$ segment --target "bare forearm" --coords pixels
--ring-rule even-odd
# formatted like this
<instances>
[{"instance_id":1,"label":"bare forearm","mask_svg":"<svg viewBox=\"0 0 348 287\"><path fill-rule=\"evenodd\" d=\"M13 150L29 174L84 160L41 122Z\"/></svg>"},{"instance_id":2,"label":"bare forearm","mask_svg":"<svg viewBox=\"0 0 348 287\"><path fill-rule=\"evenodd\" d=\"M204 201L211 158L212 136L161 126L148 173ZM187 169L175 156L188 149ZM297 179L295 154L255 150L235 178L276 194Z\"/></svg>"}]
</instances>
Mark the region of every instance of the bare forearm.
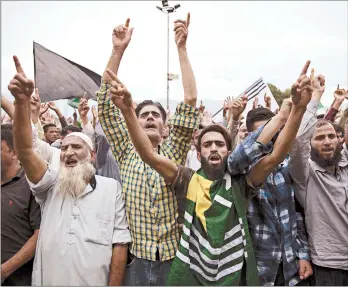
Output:
<instances>
[{"instance_id":1,"label":"bare forearm","mask_svg":"<svg viewBox=\"0 0 348 287\"><path fill-rule=\"evenodd\" d=\"M2 265L3 270L8 276L18 269L33 258L35 254L36 246L39 230L35 230L34 235L29 238L29 239L17 253Z\"/></svg>"},{"instance_id":2,"label":"bare forearm","mask_svg":"<svg viewBox=\"0 0 348 287\"><path fill-rule=\"evenodd\" d=\"M280 114L278 114L272 118L267 124L262 131L260 135L257 140L259 142L266 145L267 144L268 144L280 129L285 123L286 121L287 120L282 118L278 115Z\"/></svg>"},{"instance_id":3,"label":"bare forearm","mask_svg":"<svg viewBox=\"0 0 348 287\"><path fill-rule=\"evenodd\" d=\"M193 71L188 57L186 48L179 48L178 50L180 66L181 67L182 79L183 86L184 90L184 102L191 106L195 107L196 106L197 96L197 92L196 83Z\"/></svg>"},{"instance_id":4,"label":"bare forearm","mask_svg":"<svg viewBox=\"0 0 348 287\"><path fill-rule=\"evenodd\" d=\"M278 163L282 162L290 151L293 145L304 114L307 108L294 107L292 110L288 120L286 124L281 132L278 137L273 149L272 155Z\"/></svg>"},{"instance_id":5,"label":"bare forearm","mask_svg":"<svg viewBox=\"0 0 348 287\"><path fill-rule=\"evenodd\" d=\"M109 286L119 286L123 285L123 282L124 276L127 260L127 255L128 245L126 244L115 244L113 248L113 252L111 260L110 270L109 281Z\"/></svg>"},{"instance_id":6,"label":"bare forearm","mask_svg":"<svg viewBox=\"0 0 348 287\"><path fill-rule=\"evenodd\" d=\"M15 110L13 122L13 133L14 145L17 156L21 163L25 171L28 178L31 182L36 183L41 179L44 173L47 169L47 166L42 158L38 154L34 152L33 147L32 132L30 116L31 113L30 100L22 100L15 103Z\"/></svg>"},{"instance_id":7,"label":"bare forearm","mask_svg":"<svg viewBox=\"0 0 348 287\"><path fill-rule=\"evenodd\" d=\"M120 64L122 58L125 50L121 49L116 49L118 50L113 49L109 60L106 68L104 72L102 77L102 81L109 82L107 81L112 81L112 80L106 71L107 67L108 68L116 75L118 74L118 71Z\"/></svg>"},{"instance_id":8,"label":"bare forearm","mask_svg":"<svg viewBox=\"0 0 348 287\"><path fill-rule=\"evenodd\" d=\"M5 97L3 95L1 98L1 105L2 109L6 112L11 119L13 119L14 115L14 106L12 102Z\"/></svg>"}]
</instances>

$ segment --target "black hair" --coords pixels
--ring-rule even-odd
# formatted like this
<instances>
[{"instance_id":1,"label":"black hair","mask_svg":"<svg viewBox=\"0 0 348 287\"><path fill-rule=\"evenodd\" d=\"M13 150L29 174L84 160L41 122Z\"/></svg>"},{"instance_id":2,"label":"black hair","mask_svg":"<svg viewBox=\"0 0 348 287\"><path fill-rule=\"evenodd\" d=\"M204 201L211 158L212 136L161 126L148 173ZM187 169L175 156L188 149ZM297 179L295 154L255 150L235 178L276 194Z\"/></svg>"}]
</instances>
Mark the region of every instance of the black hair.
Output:
<instances>
[{"instance_id":1,"label":"black hair","mask_svg":"<svg viewBox=\"0 0 348 287\"><path fill-rule=\"evenodd\" d=\"M53 123L47 123L49 124L45 124L43 127L44 133L47 133L49 128L54 127L55 127L57 126Z\"/></svg>"},{"instance_id":2,"label":"black hair","mask_svg":"<svg viewBox=\"0 0 348 287\"><path fill-rule=\"evenodd\" d=\"M324 116L326 115L322 114L321 115L317 115L317 119L324 119Z\"/></svg>"},{"instance_id":3,"label":"black hair","mask_svg":"<svg viewBox=\"0 0 348 287\"><path fill-rule=\"evenodd\" d=\"M335 123L332 123L332 124L335 129L336 133L342 133L343 137L344 135L344 131L343 127L342 127L339 125Z\"/></svg>"},{"instance_id":4,"label":"black hair","mask_svg":"<svg viewBox=\"0 0 348 287\"><path fill-rule=\"evenodd\" d=\"M164 123L166 123L166 112L162 105L158 102L154 102L151 100L146 100L138 104L135 110L137 118L138 116L139 118L140 111L146 106L151 106L149 105L155 106L159 109L162 116L163 122Z\"/></svg>"},{"instance_id":5,"label":"black hair","mask_svg":"<svg viewBox=\"0 0 348 287\"><path fill-rule=\"evenodd\" d=\"M220 133L224 137L227 147L228 151L232 150L231 149L231 139L229 134L226 128L222 126L217 124L213 124L203 129L198 138L198 142L197 151L200 152L201 150L201 144L202 138L206 133L211 132L216 132Z\"/></svg>"},{"instance_id":6,"label":"black hair","mask_svg":"<svg viewBox=\"0 0 348 287\"><path fill-rule=\"evenodd\" d=\"M61 131L61 136L65 137L68 133L69 132L82 132L81 128L78 127L74 125L69 125L64 127L63 127Z\"/></svg>"},{"instance_id":7,"label":"black hair","mask_svg":"<svg viewBox=\"0 0 348 287\"><path fill-rule=\"evenodd\" d=\"M13 124L2 124L1 127L1 140L6 142L6 143L10 150L14 150L13 132L12 125Z\"/></svg>"},{"instance_id":8,"label":"black hair","mask_svg":"<svg viewBox=\"0 0 348 287\"><path fill-rule=\"evenodd\" d=\"M267 121L271 118L275 116L275 114L270 110L266 108L261 107L259 108L253 109L248 112L246 120L246 124L247 130L248 132L252 132L254 123L261 121Z\"/></svg>"}]
</instances>

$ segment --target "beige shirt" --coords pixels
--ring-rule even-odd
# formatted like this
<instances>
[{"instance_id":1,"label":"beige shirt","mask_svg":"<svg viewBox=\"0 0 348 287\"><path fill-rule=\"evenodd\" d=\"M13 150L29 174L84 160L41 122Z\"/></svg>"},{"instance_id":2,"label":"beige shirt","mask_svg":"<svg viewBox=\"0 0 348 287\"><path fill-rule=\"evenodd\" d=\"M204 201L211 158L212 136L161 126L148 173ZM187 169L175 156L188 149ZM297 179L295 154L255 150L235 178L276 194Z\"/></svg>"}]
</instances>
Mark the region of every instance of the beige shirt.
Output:
<instances>
[{"instance_id":1,"label":"beige shirt","mask_svg":"<svg viewBox=\"0 0 348 287\"><path fill-rule=\"evenodd\" d=\"M289 171L295 183L295 192L298 199L304 208L306 224L308 235L311 259L314 264L325 267L348 270L348 151L342 150L342 159L338 165L336 174L329 172L310 159L310 140L313 134L317 120L316 117L316 109L313 102L311 102L303 119L292 151L290 157Z\"/></svg>"},{"instance_id":2,"label":"beige shirt","mask_svg":"<svg viewBox=\"0 0 348 287\"><path fill-rule=\"evenodd\" d=\"M126 218L121 186L116 180L99 176L95 176L96 185L88 184L82 194L75 199L68 196L64 197L58 193L57 184L58 172L49 166L47 171L38 184L29 183L36 200L41 206L42 218L39 236L37 244L32 277L32 285L41 285L74 286L101 285L105 286L108 284L113 243L130 243L131 239Z\"/></svg>"}]
</instances>

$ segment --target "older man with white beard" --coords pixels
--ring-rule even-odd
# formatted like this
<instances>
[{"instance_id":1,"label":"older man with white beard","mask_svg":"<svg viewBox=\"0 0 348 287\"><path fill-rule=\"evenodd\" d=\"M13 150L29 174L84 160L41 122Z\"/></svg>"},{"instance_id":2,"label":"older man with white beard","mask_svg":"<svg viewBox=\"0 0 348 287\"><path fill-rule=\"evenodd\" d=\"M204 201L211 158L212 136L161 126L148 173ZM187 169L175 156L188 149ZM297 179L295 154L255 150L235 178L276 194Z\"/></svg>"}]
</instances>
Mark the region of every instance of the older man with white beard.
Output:
<instances>
[{"instance_id":1,"label":"older man with white beard","mask_svg":"<svg viewBox=\"0 0 348 287\"><path fill-rule=\"evenodd\" d=\"M122 285L127 258L128 244L131 240L126 220L120 184L116 180L95 175L95 170L91 162L94 158L93 146L91 140L82 133L72 133L65 137L62 143L60 159L60 170L53 169L33 150L30 120L30 98L34 88L34 84L32 80L27 79L17 57L14 57L17 73L8 87L16 101L13 128L15 150L25 172L33 193L42 210L42 219L33 270L32 285L113 285Z\"/></svg>"}]
</instances>

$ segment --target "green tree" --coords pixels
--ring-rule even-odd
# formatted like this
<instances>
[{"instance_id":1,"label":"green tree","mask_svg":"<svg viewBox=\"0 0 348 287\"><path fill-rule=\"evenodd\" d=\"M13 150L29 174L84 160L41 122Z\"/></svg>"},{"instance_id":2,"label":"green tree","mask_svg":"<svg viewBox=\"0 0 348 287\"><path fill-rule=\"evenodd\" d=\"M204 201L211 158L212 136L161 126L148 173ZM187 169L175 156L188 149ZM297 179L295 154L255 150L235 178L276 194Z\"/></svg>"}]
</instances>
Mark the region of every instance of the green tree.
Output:
<instances>
[{"instance_id":1,"label":"green tree","mask_svg":"<svg viewBox=\"0 0 348 287\"><path fill-rule=\"evenodd\" d=\"M288 98L290 95L290 89L287 89L283 92L274 85L270 83L268 83L269 88L279 106L281 106L283 99Z\"/></svg>"}]
</instances>

